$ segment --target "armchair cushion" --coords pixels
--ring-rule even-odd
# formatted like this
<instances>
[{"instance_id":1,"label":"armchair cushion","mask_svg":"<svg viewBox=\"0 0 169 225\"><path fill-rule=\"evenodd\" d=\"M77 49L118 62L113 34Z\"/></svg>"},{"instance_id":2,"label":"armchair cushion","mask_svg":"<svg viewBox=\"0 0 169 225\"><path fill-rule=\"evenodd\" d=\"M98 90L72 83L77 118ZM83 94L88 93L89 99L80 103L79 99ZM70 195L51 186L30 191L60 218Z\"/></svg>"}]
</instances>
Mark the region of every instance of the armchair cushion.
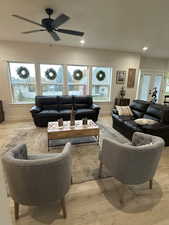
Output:
<instances>
[{"instance_id":1,"label":"armchair cushion","mask_svg":"<svg viewBox=\"0 0 169 225\"><path fill-rule=\"evenodd\" d=\"M132 145L135 146L141 146L149 144L152 144L153 140L151 135L143 134L144 133L139 133L135 132L132 138Z\"/></svg>"}]
</instances>

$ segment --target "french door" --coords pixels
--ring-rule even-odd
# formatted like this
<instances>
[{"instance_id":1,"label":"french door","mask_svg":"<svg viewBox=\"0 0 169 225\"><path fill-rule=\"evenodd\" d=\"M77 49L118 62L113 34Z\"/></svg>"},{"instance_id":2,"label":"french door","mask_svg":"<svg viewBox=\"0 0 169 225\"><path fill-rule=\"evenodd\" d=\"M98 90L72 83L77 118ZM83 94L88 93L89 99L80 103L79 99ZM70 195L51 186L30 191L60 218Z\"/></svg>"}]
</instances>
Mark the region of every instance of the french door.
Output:
<instances>
[{"instance_id":1,"label":"french door","mask_svg":"<svg viewBox=\"0 0 169 225\"><path fill-rule=\"evenodd\" d=\"M148 101L152 99L152 97L153 89L156 88L157 92L157 101L159 104L162 100L163 96L164 76L164 74L163 73L151 72L142 71L141 74L139 88L138 98L141 100L143 100Z\"/></svg>"}]
</instances>

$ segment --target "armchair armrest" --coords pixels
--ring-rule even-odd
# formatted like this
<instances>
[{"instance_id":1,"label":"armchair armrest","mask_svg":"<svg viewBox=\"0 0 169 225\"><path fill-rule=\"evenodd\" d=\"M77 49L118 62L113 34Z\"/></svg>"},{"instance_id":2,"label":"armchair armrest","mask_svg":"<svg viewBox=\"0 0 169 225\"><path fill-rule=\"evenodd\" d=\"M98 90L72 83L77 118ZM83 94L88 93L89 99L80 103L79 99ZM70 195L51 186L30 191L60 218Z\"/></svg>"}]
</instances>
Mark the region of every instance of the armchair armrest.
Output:
<instances>
[{"instance_id":1,"label":"armchair armrest","mask_svg":"<svg viewBox=\"0 0 169 225\"><path fill-rule=\"evenodd\" d=\"M92 104L91 109L96 110L100 111L98 110L100 110L100 106L96 105L97 104Z\"/></svg>"},{"instance_id":2,"label":"armchair armrest","mask_svg":"<svg viewBox=\"0 0 169 225\"><path fill-rule=\"evenodd\" d=\"M30 111L32 114L39 113L42 109L41 108L37 106L33 106Z\"/></svg>"}]
</instances>

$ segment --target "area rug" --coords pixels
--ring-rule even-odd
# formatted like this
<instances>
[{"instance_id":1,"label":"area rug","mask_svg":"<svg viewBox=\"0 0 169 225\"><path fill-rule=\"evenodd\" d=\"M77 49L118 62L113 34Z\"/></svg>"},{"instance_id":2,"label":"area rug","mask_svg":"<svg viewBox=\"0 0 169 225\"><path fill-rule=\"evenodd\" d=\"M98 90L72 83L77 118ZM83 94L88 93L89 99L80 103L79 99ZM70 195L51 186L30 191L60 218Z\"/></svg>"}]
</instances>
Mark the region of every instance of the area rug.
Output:
<instances>
[{"instance_id":1,"label":"area rug","mask_svg":"<svg viewBox=\"0 0 169 225\"><path fill-rule=\"evenodd\" d=\"M125 143L129 141L112 128L104 126L102 123L98 123L100 130L100 146L95 143L85 143L76 145L72 145L72 169L73 183L79 183L91 180L99 179L98 178L99 162L98 158L100 149L101 149L102 141L105 136L123 143ZM9 141L3 148L3 152L8 150L18 144L24 143L27 145L29 154L48 153L47 138L47 133L46 128L38 128L31 126L23 129L21 128L13 130L13 136L9 140ZM50 148L50 153L53 154L58 153L62 151L63 147L58 146ZM103 171L103 177L108 177L109 175L107 171ZM88 141L90 142L91 137Z\"/></svg>"}]
</instances>

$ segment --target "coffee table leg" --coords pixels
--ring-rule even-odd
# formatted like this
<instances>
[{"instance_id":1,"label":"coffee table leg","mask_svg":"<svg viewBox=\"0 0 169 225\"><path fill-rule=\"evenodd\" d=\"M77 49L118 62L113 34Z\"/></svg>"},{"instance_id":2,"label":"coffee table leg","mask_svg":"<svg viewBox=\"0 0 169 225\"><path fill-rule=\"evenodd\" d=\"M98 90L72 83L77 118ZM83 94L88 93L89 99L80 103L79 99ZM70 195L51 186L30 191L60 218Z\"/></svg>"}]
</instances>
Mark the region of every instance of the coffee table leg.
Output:
<instances>
[{"instance_id":1,"label":"coffee table leg","mask_svg":"<svg viewBox=\"0 0 169 225\"><path fill-rule=\"evenodd\" d=\"M99 145L100 138L98 134L97 139L97 144Z\"/></svg>"},{"instance_id":2,"label":"coffee table leg","mask_svg":"<svg viewBox=\"0 0 169 225\"><path fill-rule=\"evenodd\" d=\"M49 151L49 138L48 140L48 153Z\"/></svg>"}]
</instances>

